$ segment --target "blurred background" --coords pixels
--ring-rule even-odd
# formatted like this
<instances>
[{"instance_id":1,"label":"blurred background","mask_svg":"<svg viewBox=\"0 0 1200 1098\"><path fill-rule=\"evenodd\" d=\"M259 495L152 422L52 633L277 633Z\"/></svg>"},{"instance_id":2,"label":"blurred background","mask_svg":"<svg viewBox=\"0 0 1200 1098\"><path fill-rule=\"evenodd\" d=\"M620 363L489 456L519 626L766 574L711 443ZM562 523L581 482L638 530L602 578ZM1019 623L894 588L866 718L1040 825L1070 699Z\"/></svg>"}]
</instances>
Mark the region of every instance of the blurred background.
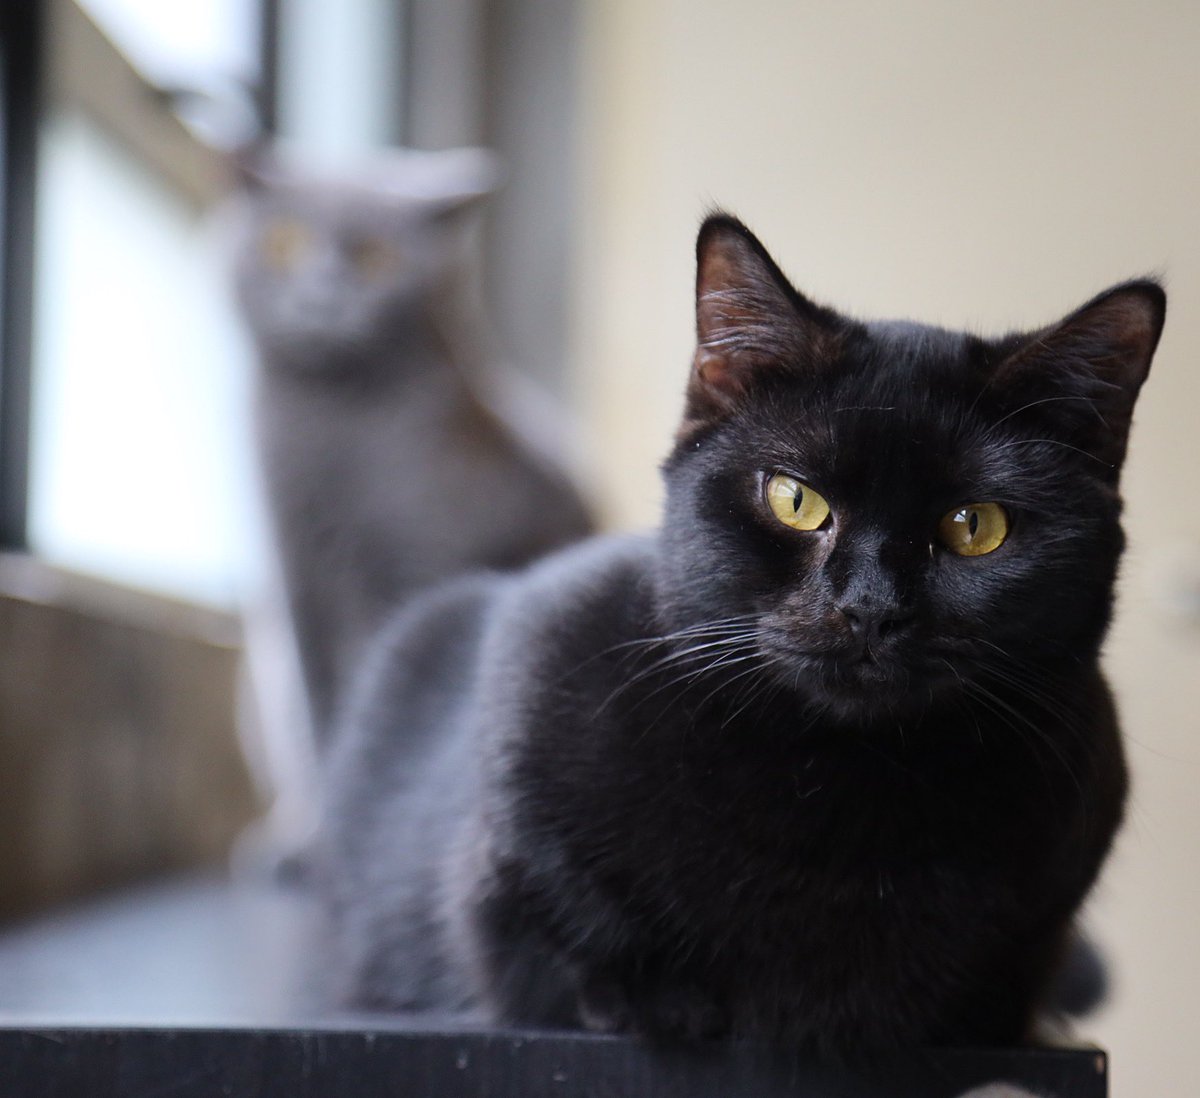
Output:
<instances>
[{"instance_id":1,"label":"blurred background","mask_svg":"<svg viewBox=\"0 0 1200 1098\"><path fill-rule=\"evenodd\" d=\"M1164 275L1170 299L1168 326L1137 415L1125 485L1130 544L1107 661L1123 715L1135 780L1131 815L1088 915L1113 967L1114 994L1083 1032L1110 1051L1117 1095L1190 1095L1200 1064L1190 1039L1200 984L1200 674L1200 510L1187 503L1199 468L1200 258L1200 7L1176 2L849 2L618 0L8 0L0 16L3 163L0 344L0 821L9 839L0 863L0 911L15 917L134 877L219 860L261 803L240 759L234 723L240 601L262 562L247 418L251 353L232 315L219 242L229 149L253 131L255 117L314 156L339 163L382 145L493 147L506 163L506 187L488 204L482 250L485 297L503 358L557 395L570 422L581 470L607 527L649 526L660 502L656 467L668 446L691 356L693 232L705 210L717 204L744 218L805 293L861 316L902 316L989 333L1051 321L1115 281L1146 272Z\"/></svg>"}]
</instances>

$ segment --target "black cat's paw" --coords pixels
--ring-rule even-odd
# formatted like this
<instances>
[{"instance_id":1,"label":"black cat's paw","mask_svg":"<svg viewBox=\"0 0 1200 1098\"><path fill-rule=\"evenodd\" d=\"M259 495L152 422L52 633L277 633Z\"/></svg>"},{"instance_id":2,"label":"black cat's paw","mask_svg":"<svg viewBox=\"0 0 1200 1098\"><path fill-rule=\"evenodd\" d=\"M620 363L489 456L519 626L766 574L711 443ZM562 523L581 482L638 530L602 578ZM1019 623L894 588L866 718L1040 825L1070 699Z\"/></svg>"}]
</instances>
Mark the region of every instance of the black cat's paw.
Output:
<instances>
[{"instance_id":1,"label":"black cat's paw","mask_svg":"<svg viewBox=\"0 0 1200 1098\"><path fill-rule=\"evenodd\" d=\"M961 1093L957 1098L1038 1098L1037 1095L1020 1086L1003 1082L996 1082Z\"/></svg>"},{"instance_id":2,"label":"black cat's paw","mask_svg":"<svg viewBox=\"0 0 1200 1098\"><path fill-rule=\"evenodd\" d=\"M692 1044L719 1038L728 1032L729 1024L726 1013L712 994L693 984L669 984L662 986L630 989L611 976L592 976L580 986L577 997L579 1014L585 1029L600 1033L627 1033L657 1044Z\"/></svg>"},{"instance_id":3,"label":"black cat's paw","mask_svg":"<svg viewBox=\"0 0 1200 1098\"><path fill-rule=\"evenodd\" d=\"M638 1030L651 1042L665 1044L692 1044L719 1039L729 1032L729 1019L727 1013L713 994L695 985L680 984L662 987L649 994L640 1005Z\"/></svg>"},{"instance_id":4,"label":"black cat's paw","mask_svg":"<svg viewBox=\"0 0 1200 1098\"><path fill-rule=\"evenodd\" d=\"M591 1032L607 1034L627 1033L632 1029L633 1015L629 997L621 983L613 977L593 975L582 982L577 991L577 1009L584 1028Z\"/></svg>"}]
</instances>

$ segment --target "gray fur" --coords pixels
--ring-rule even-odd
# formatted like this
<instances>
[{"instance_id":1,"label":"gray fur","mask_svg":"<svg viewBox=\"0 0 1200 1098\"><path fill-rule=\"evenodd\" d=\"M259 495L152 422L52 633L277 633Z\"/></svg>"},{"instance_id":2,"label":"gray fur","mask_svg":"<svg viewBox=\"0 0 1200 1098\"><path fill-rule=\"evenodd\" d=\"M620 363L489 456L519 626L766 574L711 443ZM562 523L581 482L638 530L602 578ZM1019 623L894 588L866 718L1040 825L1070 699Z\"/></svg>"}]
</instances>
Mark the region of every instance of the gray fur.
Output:
<instances>
[{"instance_id":1,"label":"gray fur","mask_svg":"<svg viewBox=\"0 0 1200 1098\"><path fill-rule=\"evenodd\" d=\"M427 585L476 568L509 569L588 532L591 525L580 499L528 420L515 420L497 394L506 387L500 372L480 353L466 287L466 211L491 188L495 173L485 153L467 149L434 154L395 149L352 175L324 174L260 153L247 164L235 279L239 304L258 351L257 430L263 475L317 744L322 743L362 645L388 611Z\"/></svg>"}]
</instances>

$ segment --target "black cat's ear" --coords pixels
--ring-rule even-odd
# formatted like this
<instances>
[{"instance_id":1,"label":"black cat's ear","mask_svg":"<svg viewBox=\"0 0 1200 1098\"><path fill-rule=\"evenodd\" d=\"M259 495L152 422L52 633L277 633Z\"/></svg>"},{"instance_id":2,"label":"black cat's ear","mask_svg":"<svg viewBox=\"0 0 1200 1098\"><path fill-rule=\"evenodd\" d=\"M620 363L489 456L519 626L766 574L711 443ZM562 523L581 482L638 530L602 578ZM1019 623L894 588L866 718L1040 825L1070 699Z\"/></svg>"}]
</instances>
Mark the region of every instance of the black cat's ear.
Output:
<instances>
[{"instance_id":1,"label":"black cat's ear","mask_svg":"<svg viewBox=\"0 0 1200 1098\"><path fill-rule=\"evenodd\" d=\"M1135 401L1149 370L1165 321L1166 297L1161 285L1151 280L1135 280L1108 289L1058 323L1023 339L997 366L993 385L1013 406L1012 416L1026 412L1048 422L1071 435L1076 444L1116 471L1123 461Z\"/></svg>"},{"instance_id":2,"label":"black cat's ear","mask_svg":"<svg viewBox=\"0 0 1200 1098\"><path fill-rule=\"evenodd\" d=\"M725 214L713 214L702 223L697 242L696 311L697 343L682 434L725 417L758 378L778 371L812 369L835 357L839 331L837 315L810 303L793 288L757 238L741 222Z\"/></svg>"}]
</instances>

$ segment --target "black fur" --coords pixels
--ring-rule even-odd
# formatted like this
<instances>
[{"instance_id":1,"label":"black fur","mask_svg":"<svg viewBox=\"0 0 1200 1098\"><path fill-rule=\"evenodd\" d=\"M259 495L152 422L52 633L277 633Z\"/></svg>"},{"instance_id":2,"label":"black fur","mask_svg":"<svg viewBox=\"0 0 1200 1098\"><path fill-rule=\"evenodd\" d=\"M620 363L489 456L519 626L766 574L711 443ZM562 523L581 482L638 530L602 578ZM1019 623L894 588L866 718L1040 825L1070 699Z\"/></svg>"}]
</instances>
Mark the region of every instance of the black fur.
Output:
<instances>
[{"instance_id":1,"label":"black fur","mask_svg":"<svg viewBox=\"0 0 1200 1098\"><path fill-rule=\"evenodd\" d=\"M698 353L679 439L664 468L668 492L663 528L651 538L590 542L515 577L471 580L411 606L378 641L330 763L325 886L338 935L337 976L342 997L364 1007L479 1010L498 1022L630 1031L661 1039L747 1035L839 1057L913 1044L1003 1044L1026 1039L1066 948L1074 914L1094 879L1121 818L1127 780L1112 702L1097 665L1122 543L1116 487L1130 413L1162 326L1164 295L1153 282L1126 283L1044 331L992 341L907 323L861 324L804 301L741 223L719 214L699 236ZM939 519L956 506L999 501L1013 520L1008 540L987 557L956 557L935 540ZM777 471L808 481L833 507L826 527L802 533L777 522L764 502L764 480ZM853 616L875 623L864 648Z\"/></svg>"}]
</instances>

